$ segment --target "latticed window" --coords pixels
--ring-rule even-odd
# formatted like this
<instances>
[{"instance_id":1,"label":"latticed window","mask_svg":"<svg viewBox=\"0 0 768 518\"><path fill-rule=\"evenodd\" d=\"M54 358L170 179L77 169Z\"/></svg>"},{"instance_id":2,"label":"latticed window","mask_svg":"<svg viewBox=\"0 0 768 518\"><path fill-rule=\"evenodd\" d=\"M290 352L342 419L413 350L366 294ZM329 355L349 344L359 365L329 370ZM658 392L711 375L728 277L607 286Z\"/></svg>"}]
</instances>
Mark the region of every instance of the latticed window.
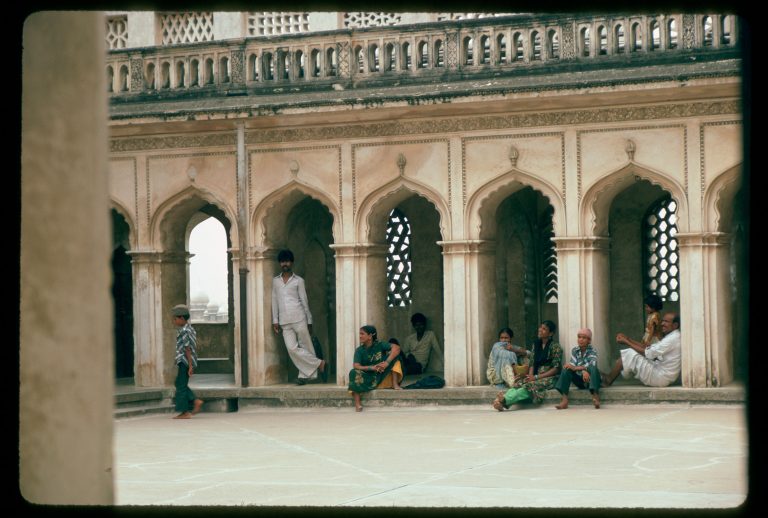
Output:
<instances>
[{"instance_id":1,"label":"latticed window","mask_svg":"<svg viewBox=\"0 0 768 518\"><path fill-rule=\"evenodd\" d=\"M247 28L249 36L256 36L286 34L309 32L309 22L308 13L304 12L249 12L247 15Z\"/></svg>"},{"instance_id":2,"label":"latticed window","mask_svg":"<svg viewBox=\"0 0 768 518\"><path fill-rule=\"evenodd\" d=\"M677 233L676 201L666 197L651 207L646 216L644 224L644 247L646 254L646 288L648 292L655 293L665 301L679 301L679 260L678 243L675 237Z\"/></svg>"},{"instance_id":3,"label":"latticed window","mask_svg":"<svg viewBox=\"0 0 768 518\"><path fill-rule=\"evenodd\" d=\"M459 20L468 19L491 18L489 17L507 16L513 13L437 13L437 21Z\"/></svg>"},{"instance_id":4,"label":"latticed window","mask_svg":"<svg viewBox=\"0 0 768 518\"><path fill-rule=\"evenodd\" d=\"M541 249L543 253L542 273L544 302L549 303L558 303L558 285L557 262L557 256L554 242L552 239L554 236L554 229L552 223L552 216L555 210L550 206L546 213L542 222L541 243Z\"/></svg>"},{"instance_id":5,"label":"latticed window","mask_svg":"<svg viewBox=\"0 0 768 518\"><path fill-rule=\"evenodd\" d=\"M408 219L403 212L395 208L390 214L386 232L386 239L388 246L386 261L387 268L388 302L388 307L403 306L411 305L411 253L410 249L411 229Z\"/></svg>"},{"instance_id":6,"label":"latticed window","mask_svg":"<svg viewBox=\"0 0 768 518\"><path fill-rule=\"evenodd\" d=\"M178 13L169 13L161 15L162 39L163 45L206 41L210 41L214 39L213 30L213 16L212 12L180 12Z\"/></svg>"},{"instance_id":7,"label":"latticed window","mask_svg":"<svg viewBox=\"0 0 768 518\"><path fill-rule=\"evenodd\" d=\"M371 12L345 12L343 15L344 28L355 28L398 25L401 21L401 15L397 13Z\"/></svg>"},{"instance_id":8,"label":"latticed window","mask_svg":"<svg viewBox=\"0 0 768 518\"><path fill-rule=\"evenodd\" d=\"M127 44L128 35L127 20L127 16L123 15L124 16L108 17L106 20L106 41L109 50L125 48Z\"/></svg>"}]
</instances>

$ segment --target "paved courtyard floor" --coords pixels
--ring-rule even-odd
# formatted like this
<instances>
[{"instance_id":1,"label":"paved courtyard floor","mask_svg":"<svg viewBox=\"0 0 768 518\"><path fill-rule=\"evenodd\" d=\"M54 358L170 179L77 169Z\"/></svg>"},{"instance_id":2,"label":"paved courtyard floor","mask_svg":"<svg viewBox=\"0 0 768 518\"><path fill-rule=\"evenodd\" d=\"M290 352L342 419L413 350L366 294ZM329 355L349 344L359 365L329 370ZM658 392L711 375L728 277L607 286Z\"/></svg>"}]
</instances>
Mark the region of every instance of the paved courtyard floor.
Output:
<instances>
[{"instance_id":1,"label":"paved courtyard floor","mask_svg":"<svg viewBox=\"0 0 768 518\"><path fill-rule=\"evenodd\" d=\"M473 507L731 509L742 505L747 495L748 442L745 410L742 405L647 404L607 406L597 410L583 404L559 411L550 405L497 412L487 406L427 407L371 407L358 414L348 408L250 408L232 413L202 413L189 420L174 420L165 414L115 420L116 505L161 506L221 506L424 507L458 508Z\"/></svg>"}]
</instances>

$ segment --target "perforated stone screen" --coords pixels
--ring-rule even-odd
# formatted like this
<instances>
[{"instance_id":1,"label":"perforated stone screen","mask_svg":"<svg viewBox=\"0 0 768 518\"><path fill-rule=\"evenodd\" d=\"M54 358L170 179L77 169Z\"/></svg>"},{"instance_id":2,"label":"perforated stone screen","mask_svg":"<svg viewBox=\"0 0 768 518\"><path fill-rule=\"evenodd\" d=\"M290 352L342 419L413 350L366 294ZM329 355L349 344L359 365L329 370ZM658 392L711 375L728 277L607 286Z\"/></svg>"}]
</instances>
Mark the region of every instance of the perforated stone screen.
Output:
<instances>
[{"instance_id":1,"label":"perforated stone screen","mask_svg":"<svg viewBox=\"0 0 768 518\"><path fill-rule=\"evenodd\" d=\"M106 20L106 38L108 49L119 49L127 47L128 33L127 16L123 15L122 16L108 17Z\"/></svg>"},{"instance_id":2,"label":"perforated stone screen","mask_svg":"<svg viewBox=\"0 0 768 518\"><path fill-rule=\"evenodd\" d=\"M645 220L645 249L647 257L646 262L646 287L649 292L655 293L665 301L679 301L679 258L678 243L675 237L677 233L676 223L677 219L676 212L677 204L673 199L669 198L660 201L649 210Z\"/></svg>"},{"instance_id":3,"label":"perforated stone screen","mask_svg":"<svg viewBox=\"0 0 768 518\"><path fill-rule=\"evenodd\" d=\"M401 20L401 15L397 13L371 12L345 12L343 16L344 23L344 27L354 28L397 25Z\"/></svg>"},{"instance_id":4,"label":"perforated stone screen","mask_svg":"<svg viewBox=\"0 0 768 518\"><path fill-rule=\"evenodd\" d=\"M310 31L308 13L304 12L249 12L247 15L247 28L249 36L256 36L301 33Z\"/></svg>"},{"instance_id":5,"label":"perforated stone screen","mask_svg":"<svg viewBox=\"0 0 768 518\"><path fill-rule=\"evenodd\" d=\"M163 42L164 45L183 43L188 43L206 41L210 41L214 39L213 28L213 16L212 12L180 12L176 13L168 13L161 15L161 22Z\"/></svg>"},{"instance_id":6,"label":"perforated stone screen","mask_svg":"<svg viewBox=\"0 0 768 518\"><path fill-rule=\"evenodd\" d=\"M386 232L386 239L388 246L386 261L387 270L388 302L388 307L403 306L411 305L411 253L410 249L411 227L407 217L398 209L394 209L390 214Z\"/></svg>"}]
</instances>

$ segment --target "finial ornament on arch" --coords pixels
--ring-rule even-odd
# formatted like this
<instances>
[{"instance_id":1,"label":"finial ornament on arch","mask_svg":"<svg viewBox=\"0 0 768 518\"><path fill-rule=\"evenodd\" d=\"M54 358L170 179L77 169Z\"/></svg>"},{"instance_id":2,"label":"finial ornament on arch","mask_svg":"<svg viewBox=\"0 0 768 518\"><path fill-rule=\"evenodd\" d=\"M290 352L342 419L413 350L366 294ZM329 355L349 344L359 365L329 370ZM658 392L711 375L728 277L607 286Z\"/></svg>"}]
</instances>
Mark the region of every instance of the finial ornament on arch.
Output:
<instances>
[{"instance_id":1,"label":"finial ornament on arch","mask_svg":"<svg viewBox=\"0 0 768 518\"><path fill-rule=\"evenodd\" d=\"M634 155L636 150L636 145L633 140L629 139L627 139L625 147L625 152L627 153L628 159L631 163L634 159Z\"/></svg>"},{"instance_id":2,"label":"finial ornament on arch","mask_svg":"<svg viewBox=\"0 0 768 518\"><path fill-rule=\"evenodd\" d=\"M405 166L407 162L405 157L403 153L399 153L397 157L397 161L396 162L399 169L399 174L400 176L404 176L404 172Z\"/></svg>"},{"instance_id":3,"label":"finial ornament on arch","mask_svg":"<svg viewBox=\"0 0 768 518\"><path fill-rule=\"evenodd\" d=\"M519 153L518 149L514 146L510 146L509 152L508 156L512 167L515 168L517 167L517 161L519 157Z\"/></svg>"}]
</instances>

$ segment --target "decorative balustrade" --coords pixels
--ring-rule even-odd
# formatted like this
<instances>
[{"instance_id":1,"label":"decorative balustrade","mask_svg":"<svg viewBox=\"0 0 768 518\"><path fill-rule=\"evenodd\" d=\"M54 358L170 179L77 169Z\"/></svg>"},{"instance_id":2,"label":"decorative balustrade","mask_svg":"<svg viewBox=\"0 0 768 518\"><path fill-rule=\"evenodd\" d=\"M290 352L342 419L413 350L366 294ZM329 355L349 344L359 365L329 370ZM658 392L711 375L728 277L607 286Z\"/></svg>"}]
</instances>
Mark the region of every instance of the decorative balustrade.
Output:
<instances>
[{"instance_id":1,"label":"decorative balustrade","mask_svg":"<svg viewBox=\"0 0 768 518\"><path fill-rule=\"evenodd\" d=\"M315 82L345 82L408 76L431 76L451 72L469 75L479 72L512 70L516 67L576 60L597 60L619 55L652 57L656 55L737 47L738 43L738 17L728 14L686 14L647 15L526 15L345 30L205 42L193 44L110 50L107 59L108 87L113 96L212 89L295 86Z\"/></svg>"}]
</instances>

